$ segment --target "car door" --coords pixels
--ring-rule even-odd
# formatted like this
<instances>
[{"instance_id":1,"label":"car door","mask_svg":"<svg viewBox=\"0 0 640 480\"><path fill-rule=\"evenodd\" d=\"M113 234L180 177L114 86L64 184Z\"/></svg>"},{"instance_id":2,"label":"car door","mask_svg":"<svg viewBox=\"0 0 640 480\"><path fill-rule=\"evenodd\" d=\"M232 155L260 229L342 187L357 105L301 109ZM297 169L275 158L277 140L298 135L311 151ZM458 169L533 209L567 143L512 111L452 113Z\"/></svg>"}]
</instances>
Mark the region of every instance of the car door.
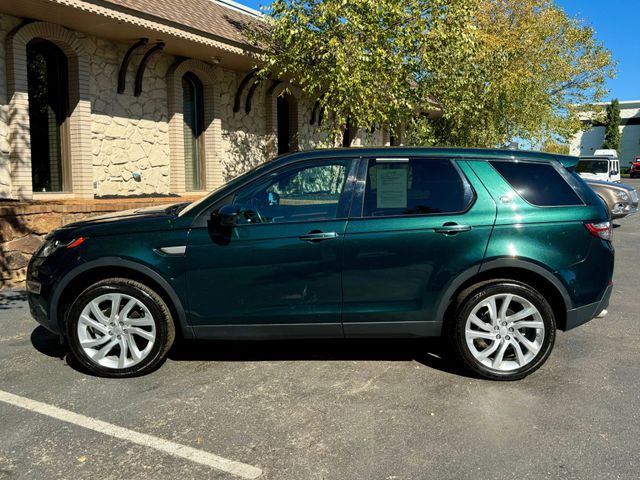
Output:
<instances>
[{"instance_id":1,"label":"car door","mask_svg":"<svg viewBox=\"0 0 640 480\"><path fill-rule=\"evenodd\" d=\"M343 240L352 193L350 171L354 162L350 159L325 159L294 163L263 176L242 187L229 197L225 211L232 210L237 218L237 224L231 228L219 227L215 213L206 224L190 230L186 252L189 318L198 337L292 336L343 336L340 320L342 293L340 270Z\"/></svg>"},{"instance_id":2,"label":"car door","mask_svg":"<svg viewBox=\"0 0 640 480\"><path fill-rule=\"evenodd\" d=\"M440 318L444 293L460 278L478 270L484 254L496 215L496 205L466 162L458 162L445 158L419 158L371 158L361 164L355 201L359 202L359 215L352 214L345 234L343 278L343 326L346 337L384 336L439 335L441 327Z\"/></svg>"}]
</instances>

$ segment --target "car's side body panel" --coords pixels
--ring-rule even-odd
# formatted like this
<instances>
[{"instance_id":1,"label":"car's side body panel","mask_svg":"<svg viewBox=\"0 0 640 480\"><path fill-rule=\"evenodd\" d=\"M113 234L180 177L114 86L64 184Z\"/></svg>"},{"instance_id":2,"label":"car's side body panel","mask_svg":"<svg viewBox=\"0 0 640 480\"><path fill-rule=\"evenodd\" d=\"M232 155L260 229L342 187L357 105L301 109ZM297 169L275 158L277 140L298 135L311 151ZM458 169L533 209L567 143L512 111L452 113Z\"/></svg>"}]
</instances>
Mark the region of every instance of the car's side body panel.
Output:
<instances>
[{"instance_id":1,"label":"car's side body panel","mask_svg":"<svg viewBox=\"0 0 640 480\"><path fill-rule=\"evenodd\" d=\"M359 218L355 216L350 219L345 236L343 274L343 323L346 336L406 336L439 334L441 328L440 305L449 301L443 297L449 285L464 272L478 272L494 223L496 204L479 180L465 162L459 162L459 167L475 190L475 201L468 211L457 214L449 214ZM469 231L449 235L435 231L450 222L471 227Z\"/></svg>"},{"instance_id":2,"label":"car's side body panel","mask_svg":"<svg viewBox=\"0 0 640 480\"><path fill-rule=\"evenodd\" d=\"M498 175L488 162L475 161L470 163L496 200L497 206L496 224L484 258L485 265L500 258L506 264L512 259L540 266L559 280L570 297L571 303L567 308L575 308L598 301L602 298L613 272L613 258L611 243L595 238L585 228L584 223L606 220L606 212L601 204L590 204L539 208L526 202L502 176Z\"/></svg>"},{"instance_id":3,"label":"car's side body panel","mask_svg":"<svg viewBox=\"0 0 640 480\"><path fill-rule=\"evenodd\" d=\"M303 323L324 324L329 334L341 333L340 314L342 297L340 268L346 219L308 223L252 225L235 227L228 237L211 235L209 228L195 228L190 231L187 253L189 317L195 327L228 325L248 326L273 324L286 328L286 324ZM317 243L304 241L299 238L314 230L337 233L335 238Z\"/></svg>"}]
</instances>

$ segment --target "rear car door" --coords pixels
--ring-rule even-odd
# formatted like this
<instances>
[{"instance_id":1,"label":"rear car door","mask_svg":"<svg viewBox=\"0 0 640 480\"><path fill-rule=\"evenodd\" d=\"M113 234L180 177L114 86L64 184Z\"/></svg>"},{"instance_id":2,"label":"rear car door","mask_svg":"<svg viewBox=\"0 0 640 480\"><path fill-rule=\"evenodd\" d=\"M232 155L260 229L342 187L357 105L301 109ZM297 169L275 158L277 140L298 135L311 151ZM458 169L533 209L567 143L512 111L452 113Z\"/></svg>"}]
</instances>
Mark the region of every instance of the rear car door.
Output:
<instances>
[{"instance_id":1,"label":"rear car door","mask_svg":"<svg viewBox=\"0 0 640 480\"><path fill-rule=\"evenodd\" d=\"M443 297L456 281L477 271L482 261L495 218L496 204L466 162L445 158L413 158L370 158L362 161L359 170L357 191L344 241L343 286L343 328L347 337L376 336L426 336L440 334Z\"/></svg>"}]
</instances>

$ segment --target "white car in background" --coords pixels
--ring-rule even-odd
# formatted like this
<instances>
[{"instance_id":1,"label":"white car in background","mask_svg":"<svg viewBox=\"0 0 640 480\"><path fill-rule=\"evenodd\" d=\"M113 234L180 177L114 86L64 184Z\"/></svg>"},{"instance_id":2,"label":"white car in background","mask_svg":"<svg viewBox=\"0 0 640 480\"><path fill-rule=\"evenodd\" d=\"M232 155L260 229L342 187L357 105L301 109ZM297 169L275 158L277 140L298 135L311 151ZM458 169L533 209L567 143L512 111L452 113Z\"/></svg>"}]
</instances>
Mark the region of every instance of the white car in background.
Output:
<instances>
[{"instance_id":1,"label":"white car in background","mask_svg":"<svg viewBox=\"0 0 640 480\"><path fill-rule=\"evenodd\" d=\"M614 156L595 155L597 156L581 157L574 170L582 177L587 180L595 180L613 182L619 183L621 181L620 168L620 164L618 158ZM603 150L598 150L595 152L603 152Z\"/></svg>"}]
</instances>

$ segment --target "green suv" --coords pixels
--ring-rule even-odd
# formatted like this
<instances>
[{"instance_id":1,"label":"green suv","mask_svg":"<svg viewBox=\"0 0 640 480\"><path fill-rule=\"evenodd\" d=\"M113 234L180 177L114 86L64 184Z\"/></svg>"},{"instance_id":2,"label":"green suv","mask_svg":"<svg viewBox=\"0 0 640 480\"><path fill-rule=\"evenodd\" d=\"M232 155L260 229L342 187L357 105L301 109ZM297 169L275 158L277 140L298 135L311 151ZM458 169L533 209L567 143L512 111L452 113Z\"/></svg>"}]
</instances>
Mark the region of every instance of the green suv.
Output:
<instances>
[{"instance_id":1,"label":"green suv","mask_svg":"<svg viewBox=\"0 0 640 480\"><path fill-rule=\"evenodd\" d=\"M122 212L69 225L52 232L29 264L27 286L31 314L48 329L63 336L77 360L93 374L123 378L148 372L163 361L175 338L221 339L446 337L459 359L472 372L487 379L510 380L526 377L545 362L553 348L556 329L568 330L605 313L611 292L614 258L608 209L572 169L578 158L533 152L468 149L382 148L323 150L295 153L280 157L238 177L195 203Z\"/></svg>"}]
</instances>

